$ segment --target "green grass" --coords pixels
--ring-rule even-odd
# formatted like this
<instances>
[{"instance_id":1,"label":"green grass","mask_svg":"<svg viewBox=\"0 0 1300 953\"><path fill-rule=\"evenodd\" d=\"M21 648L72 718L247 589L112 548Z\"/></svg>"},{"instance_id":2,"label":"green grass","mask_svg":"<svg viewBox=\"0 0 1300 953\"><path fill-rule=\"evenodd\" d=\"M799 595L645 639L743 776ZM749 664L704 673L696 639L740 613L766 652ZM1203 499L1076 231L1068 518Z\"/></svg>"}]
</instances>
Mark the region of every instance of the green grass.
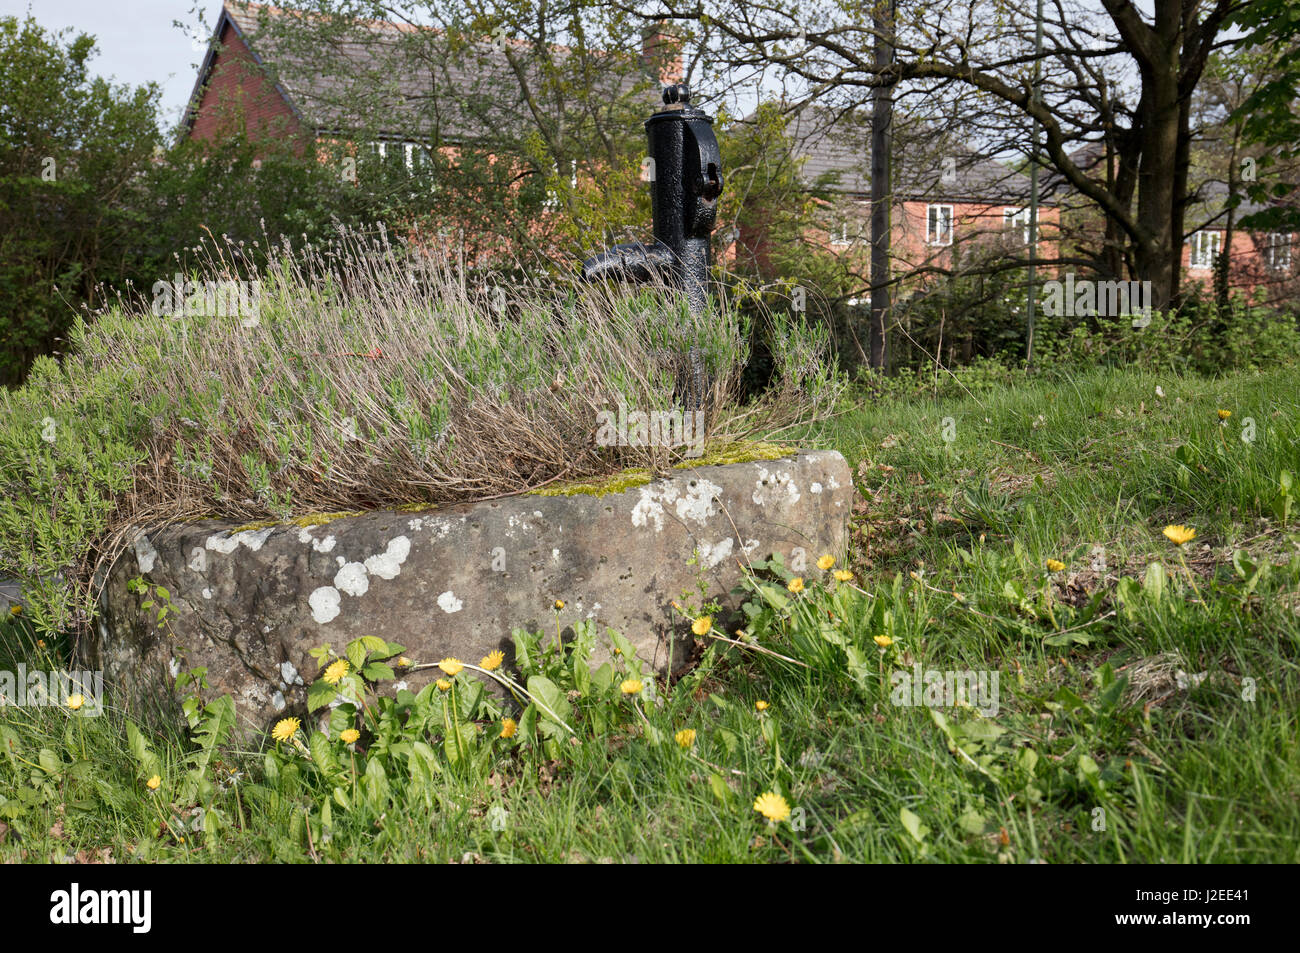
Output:
<instances>
[{"instance_id":1,"label":"green grass","mask_svg":"<svg viewBox=\"0 0 1300 953\"><path fill-rule=\"evenodd\" d=\"M394 749L380 756L377 728L360 745L387 768L384 783L349 777L348 755L341 755L347 809L318 763L271 741L220 750L198 776L208 781L242 771L234 785L194 783L195 743L146 731L148 751L132 745L120 714L84 720L59 709L0 710L0 858L40 860L110 849L114 859L230 861L603 861L1294 862L1300 859L1300 545L1282 471L1300 475L1300 373L1287 368L1213 379L1122 371L1033 381L948 401L907 400L855 407L805 440L840 449L855 468L860 491L850 556L856 588L819 583L827 574L807 566L808 591L789 601L783 566L764 567L754 583L747 629L757 644L803 664L716 643L677 684L657 687L660 702L622 697L617 683L582 690L566 657L535 661L530 674L546 674L570 699L576 736L522 729L516 739L500 740L490 704L479 709L471 759L446 764L436 723L418 733L393 713ZM930 670L998 672L998 714L891 704L889 672L918 663ZM769 826L751 807L769 789L784 795L803 823ZM195 803L213 806L223 823L210 835L180 830ZM2 643L30 666L42 664L23 629L7 622ZM417 734L430 741L438 766L426 773L406 747ZM1198 536L1180 552L1161 532L1169 523L1192 525ZM682 727L698 732L690 754L672 741ZM882 652L872 638L887 633L895 640ZM154 794L143 783L154 772L163 780Z\"/></svg>"}]
</instances>

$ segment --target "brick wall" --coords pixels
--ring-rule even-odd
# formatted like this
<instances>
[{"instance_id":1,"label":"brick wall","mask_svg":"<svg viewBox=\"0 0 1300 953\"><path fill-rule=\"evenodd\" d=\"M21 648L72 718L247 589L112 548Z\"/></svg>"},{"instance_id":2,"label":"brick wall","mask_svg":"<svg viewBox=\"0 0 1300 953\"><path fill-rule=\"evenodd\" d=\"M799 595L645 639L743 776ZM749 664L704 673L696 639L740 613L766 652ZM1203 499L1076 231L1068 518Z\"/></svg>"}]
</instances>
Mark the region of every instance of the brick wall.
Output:
<instances>
[{"instance_id":1,"label":"brick wall","mask_svg":"<svg viewBox=\"0 0 1300 953\"><path fill-rule=\"evenodd\" d=\"M248 47L227 21L223 26L219 50L215 53L206 88L202 92L189 135L196 140L215 141L244 130L251 140L295 138L306 145L312 134L302 123L276 87L261 70Z\"/></svg>"}]
</instances>

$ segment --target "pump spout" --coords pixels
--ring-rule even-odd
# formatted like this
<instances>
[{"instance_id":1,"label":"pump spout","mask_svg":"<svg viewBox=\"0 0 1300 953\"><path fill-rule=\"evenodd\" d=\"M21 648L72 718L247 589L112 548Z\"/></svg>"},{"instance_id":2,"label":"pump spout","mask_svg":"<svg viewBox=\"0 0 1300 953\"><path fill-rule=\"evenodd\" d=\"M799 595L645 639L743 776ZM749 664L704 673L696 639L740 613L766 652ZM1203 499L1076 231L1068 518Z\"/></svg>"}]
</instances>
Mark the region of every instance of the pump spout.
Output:
<instances>
[{"instance_id":1,"label":"pump spout","mask_svg":"<svg viewBox=\"0 0 1300 953\"><path fill-rule=\"evenodd\" d=\"M639 242L615 245L607 250L585 260L582 267L583 278L590 281L609 279L628 281L647 282L658 276L666 280L673 270L674 256L669 248L657 242L649 245Z\"/></svg>"}]
</instances>

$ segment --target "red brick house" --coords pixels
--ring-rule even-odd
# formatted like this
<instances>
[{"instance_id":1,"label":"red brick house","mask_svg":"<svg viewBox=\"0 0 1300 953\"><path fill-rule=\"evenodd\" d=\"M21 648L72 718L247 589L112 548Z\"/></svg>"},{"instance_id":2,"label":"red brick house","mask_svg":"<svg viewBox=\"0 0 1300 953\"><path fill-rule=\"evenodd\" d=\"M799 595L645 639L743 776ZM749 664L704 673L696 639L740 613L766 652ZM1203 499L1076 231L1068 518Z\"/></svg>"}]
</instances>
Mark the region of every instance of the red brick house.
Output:
<instances>
[{"instance_id":1,"label":"red brick house","mask_svg":"<svg viewBox=\"0 0 1300 953\"><path fill-rule=\"evenodd\" d=\"M1197 188L1185 215L1181 267L1181 285L1184 291L1210 292L1213 288L1217 258L1226 252L1228 256L1228 284L1230 289L1274 304L1294 300L1300 288L1300 237L1293 233L1242 229L1239 223L1245 216L1264 211L1264 206L1244 201L1231 212L1233 220L1231 243L1228 248L1228 186L1222 181L1208 180ZM1114 155L1108 156L1100 144L1093 143L1076 150L1070 158L1085 173L1103 180L1115 177L1117 161ZM1088 219L1077 226L1084 241L1099 242L1101 233L1100 216L1090 205L1084 205L1083 210Z\"/></svg>"},{"instance_id":2,"label":"red brick house","mask_svg":"<svg viewBox=\"0 0 1300 953\"><path fill-rule=\"evenodd\" d=\"M416 69L404 41L425 28L378 20L352 20L360 40L349 37L305 51L283 40L291 19L303 15L268 5L227 0L214 27L214 35L197 77L182 133L190 139L212 141L241 131L252 138L324 143L355 143L356 154L402 159L408 169L419 165L426 150L436 149L449 156L468 148L492 156L503 131L528 129L530 106L504 53L505 40L485 39L448 54L436 66L426 62ZM658 103L659 82L677 82L682 74L681 48L667 27L643 32L639 75L613 71L595 81L609 83L608 98L643 97L648 108ZM352 93L356 85L391 91L379 120L361 114ZM572 54L566 47L552 47L557 60ZM322 69L318 55L330 65Z\"/></svg>"},{"instance_id":3,"label":"red brick house","mask_svg":"<svg viewBox=\"0 0 1300 953\"><path fill-rule=\"evenodd\" d=\"M913 147L905 157L896 144L891 212L891 270L896 274L915 274L921 283L931 279L974 257L1029 258L1030 178L967 148L932 155ZM866 273L870 249L869 122L811 104L795 114L788 129L794 157L800 161L803 180L824 190L830 197L821 202L821 227L808 232L807 241L848 258L860 275ZM1059 212L1052 201L1040 201L1038 216L1038 258L1055 258ZM770 252L765 235L755 232L739 236L742 249L756 258L762 271L766 269Z\"/></svg>"}]
</instances>

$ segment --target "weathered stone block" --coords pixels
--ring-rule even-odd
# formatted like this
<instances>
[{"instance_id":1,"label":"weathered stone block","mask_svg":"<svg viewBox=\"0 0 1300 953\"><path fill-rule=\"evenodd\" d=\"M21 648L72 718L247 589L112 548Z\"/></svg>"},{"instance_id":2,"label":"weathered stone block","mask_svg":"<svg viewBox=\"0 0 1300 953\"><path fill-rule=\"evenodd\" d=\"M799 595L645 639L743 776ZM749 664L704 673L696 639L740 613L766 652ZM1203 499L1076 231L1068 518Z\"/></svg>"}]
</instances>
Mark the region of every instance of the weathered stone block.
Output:
<instances>
[{"instance_id":1,"label":"weathered stone block","mask_svg":"<svg viewBox=\"0 0 1300 953\"><path fill-rule=\"evenodd\" d=\"M175 672L203 665L215 693L229 692L250 728L305 709L306 687L317 675L309 649L328 643L341 653L346 642L365 634L406 645L411 658L429 663L449 655L473 662L496 648L512 657L511 629L518 626L555 631L554 602L564 600L560 628L588 618L622 632L659 672L678 667L689 657L690 626L669 604L695 588L699 574L730 609L743 562L779 551L790 562L801 548L810 568L821 552L842 553L853 489L849 467L839 453L818 451L783 458L672 471L672 476L604 495L527 495L416 512L381 511L339 517L313 525L282 524L241 529L229 523L203 521L165 527L140 536L110 569L103 591L101 621L84 654L130 707L156 707L169 699ZM161 629L126 584L136 576L167 589L175 612ZM422 672L409 680L416 690L430 677Z\"/></svg>"}]
</instances>

